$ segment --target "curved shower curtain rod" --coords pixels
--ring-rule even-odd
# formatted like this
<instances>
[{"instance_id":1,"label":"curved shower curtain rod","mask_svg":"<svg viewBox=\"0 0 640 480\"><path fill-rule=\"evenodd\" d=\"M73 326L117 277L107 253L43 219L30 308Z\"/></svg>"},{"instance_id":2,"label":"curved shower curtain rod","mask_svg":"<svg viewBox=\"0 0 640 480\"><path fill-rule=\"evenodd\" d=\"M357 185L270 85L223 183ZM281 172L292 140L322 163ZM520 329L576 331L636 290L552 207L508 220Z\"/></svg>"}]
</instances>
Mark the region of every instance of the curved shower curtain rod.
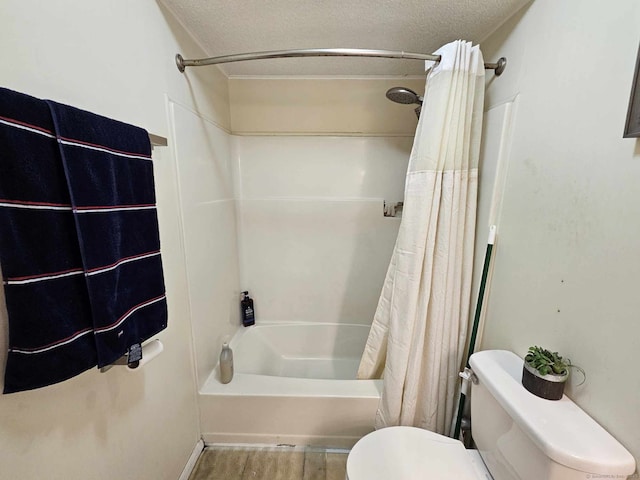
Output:
<instances>
[{"instance_id":1,"label":"curved shower curtain rod","mask_svg":"<svg viewBox=\"0 0 640 480\"><path fill-rule=\"evenodd\" d=\"M184 72L186 67L197 66L202 66L252 60L279 58L306 57L331 56L350 57L368 57L423 60L439 62L442 56L438 55L434 55L397 51L362 49L335 48L331 49L306 49L284 50L268 51L237 54L214 57L199 59L184 59L181 54L176 54L175 59L179 72ZM496 63L485 63L485 69L490 69L494 70L496 76L500 76L503 72L506 66L507 61L505 57L501 57Z\"/></svg>"}]
</instances>

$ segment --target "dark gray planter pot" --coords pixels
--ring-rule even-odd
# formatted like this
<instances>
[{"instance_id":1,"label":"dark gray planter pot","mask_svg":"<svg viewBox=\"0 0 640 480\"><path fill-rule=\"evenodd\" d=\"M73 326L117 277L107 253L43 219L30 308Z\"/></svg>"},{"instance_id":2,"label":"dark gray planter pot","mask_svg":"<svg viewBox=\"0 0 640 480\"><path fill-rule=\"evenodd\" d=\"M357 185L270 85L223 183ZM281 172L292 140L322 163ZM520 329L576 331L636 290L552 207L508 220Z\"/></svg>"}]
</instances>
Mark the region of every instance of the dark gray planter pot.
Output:
<instances>
[{"instance_id":1,"label":"dark gray planter pot","mask_svg":"<svg viewBox=\"0 0 640 480\"><path fill-rule=\"evenodd\" d=\"M539 397L550 400L558 400L562 398L566 381L568 377L568 373L561 375L550 374L541 376L537 370L529 366L525 360L523 368L522 385L530 392Z\"/></svg>"}]
</instances>

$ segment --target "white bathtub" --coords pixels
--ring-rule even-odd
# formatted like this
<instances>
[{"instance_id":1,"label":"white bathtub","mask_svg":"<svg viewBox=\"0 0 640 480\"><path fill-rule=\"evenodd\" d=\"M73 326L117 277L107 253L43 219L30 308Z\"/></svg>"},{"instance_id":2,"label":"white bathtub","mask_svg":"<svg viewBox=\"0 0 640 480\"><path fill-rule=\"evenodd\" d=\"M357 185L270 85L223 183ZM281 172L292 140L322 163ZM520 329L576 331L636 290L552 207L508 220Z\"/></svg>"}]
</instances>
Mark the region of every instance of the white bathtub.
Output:
<instances>
[{"instance_id":1,"label":"white bathtub","mask_svg":"<svg viewBox=\"0 0 640 480\"><path fill-rule=\"evenodd\" d=\"M260 324L240 330L230 343L234 356L235 375L231 383L224 385L219 382L218 365L200 391L201 423L205 443L255 443L311 445L350 447L361 437L372 430L382 384L382 380L355 380L356 372L369 330L367 325L305 323L285 324Z\"/></svg>"}]
</instances>

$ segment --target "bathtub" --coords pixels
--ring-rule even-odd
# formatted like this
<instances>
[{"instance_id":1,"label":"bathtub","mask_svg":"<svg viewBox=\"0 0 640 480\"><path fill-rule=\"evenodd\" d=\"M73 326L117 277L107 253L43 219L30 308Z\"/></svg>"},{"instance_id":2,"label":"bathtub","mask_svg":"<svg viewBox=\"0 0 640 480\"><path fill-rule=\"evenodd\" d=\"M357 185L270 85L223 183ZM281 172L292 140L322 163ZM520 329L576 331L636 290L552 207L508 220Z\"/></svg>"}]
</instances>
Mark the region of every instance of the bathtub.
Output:
<instances>
[{"instance_id":1,"label":"bathtub","mask_svg":"<svg viewBox=\"0 0 640 480\"><path fill-rule=\"evenodd\" d=\"M199 398L202 433L205 443L252 443L310 445L349 448L364 435L372 431L382 385L382 380L356 380L356 372L369 330L367 325L306 323L262 324L239 330L230 343L234 356L235 374L230 384L220 384L218 366L214 370L201 389Z\"/></svg>"}]
</instances>

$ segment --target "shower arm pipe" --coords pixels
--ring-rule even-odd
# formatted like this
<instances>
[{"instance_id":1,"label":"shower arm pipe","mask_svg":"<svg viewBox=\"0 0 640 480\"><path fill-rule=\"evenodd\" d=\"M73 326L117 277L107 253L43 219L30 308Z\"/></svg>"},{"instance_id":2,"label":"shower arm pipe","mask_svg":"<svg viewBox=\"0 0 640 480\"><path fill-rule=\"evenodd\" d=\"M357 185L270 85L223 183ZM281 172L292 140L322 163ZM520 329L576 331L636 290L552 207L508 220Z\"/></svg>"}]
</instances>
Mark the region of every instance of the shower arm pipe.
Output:
<instances>
[{"instance_id":1,"label":"shower arm pipe","mask_svg":"<svg viewBox=\"0 0 640 480\"><path fill-rule=\"evenodd\" d=\"M255 52L221 56L198 59L184 59L180 53L175 56L176 65L180 72L184 72L186 67L197 66L203 66L252 60L281 58L330 56L339 57L363 57L405 59L440 62L441 55L423 54L397 51L366 49L333 48L331 49L302 49ZM500 76L505 69L507 60L502 56L496 63L485 63L485 69L495 70L495 76Z\"/></svg>"}]
</instances>

